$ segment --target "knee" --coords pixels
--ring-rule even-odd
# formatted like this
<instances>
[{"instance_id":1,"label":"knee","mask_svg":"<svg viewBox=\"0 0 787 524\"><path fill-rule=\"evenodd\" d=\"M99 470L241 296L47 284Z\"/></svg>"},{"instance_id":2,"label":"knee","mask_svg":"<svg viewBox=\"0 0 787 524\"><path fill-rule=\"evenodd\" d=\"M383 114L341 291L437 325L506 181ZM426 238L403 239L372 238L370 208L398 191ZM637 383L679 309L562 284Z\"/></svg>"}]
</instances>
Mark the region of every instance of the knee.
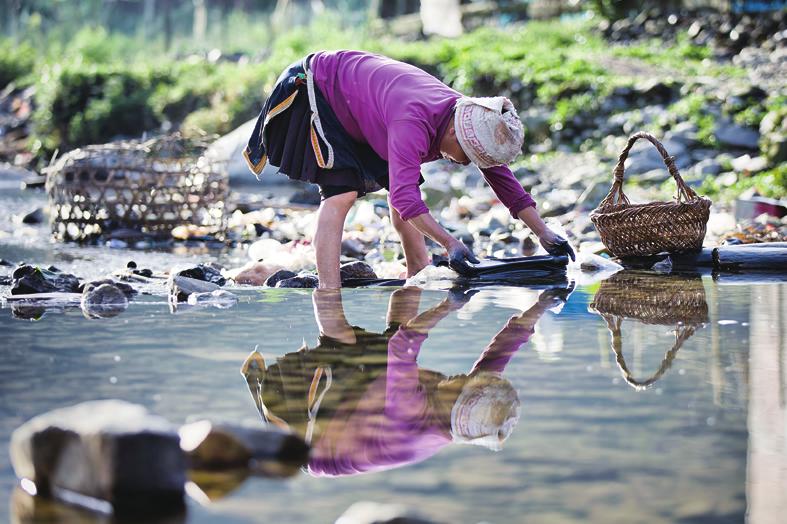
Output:
<instances>
[{"instance_id":1,"label":"knee","mask_svg":"<svg viewBox=\"0 0 787 524\"><path fill-rule=\"evenodd\" d=\"M357 199L357 192L353 191L332 196L322 201L320 205L321 209L328 209L333 211L347 213Z\"/></svg>"}]
</instances>

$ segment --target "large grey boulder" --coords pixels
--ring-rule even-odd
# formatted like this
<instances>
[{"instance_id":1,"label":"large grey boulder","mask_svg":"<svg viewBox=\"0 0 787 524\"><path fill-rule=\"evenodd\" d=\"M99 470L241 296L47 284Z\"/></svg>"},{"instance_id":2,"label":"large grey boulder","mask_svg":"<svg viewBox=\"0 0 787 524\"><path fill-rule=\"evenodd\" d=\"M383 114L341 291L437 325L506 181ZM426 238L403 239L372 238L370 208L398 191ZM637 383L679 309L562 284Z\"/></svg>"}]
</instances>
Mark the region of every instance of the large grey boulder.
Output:
<instances>
[{"instance_id":1,"label":"large grey boulder","mask_svg":"<svg viewBox=\"0 0 787 524\"><path fill-rule=\"evenodd\" d=\"M262 172L259 183L250 170L242 154L253 131L256 122L256 118L246 122L226 135L222 136L209 146L206 156L226 163L231 186L263 183L267 185L278 185L293 184L287 176L276 176L277 169L267 165Z\"/></svg>"},{"instance_id":2,"label":"large grey boulder","mask_svg":"<svg viewBox=\"0 0 787 524\"><path fill-rule=\"evenodd\" d=\"M28 421L13 432L9 449L11 461L17 477L33 483L38 494L66 500L89 497L119 513L137 512L144 509L159 513L182 506L186 464L175 428L163 418L149 413L144 407L119 400L103 400L87 402L47 412Z\"/></svg>"},{"instance_id":3,"label":"large grey boulder","mask_svg":"<svg viewBox=\"0 0 787 524\"><path fill-rule=\"evenodd\" d=\"M606 196L609 192L611 186L609 181L603 180L591 181L579 197L577 201L577 204L580 209L589 210L596 208Z\"/></svg>"},{"instance_id":4,"label":"large grey boulder","mask_svg":"<svg viewBox=\"0 0 787 524\"><path fill-rule=\"evenodd\" d=\"M714 131L715 137L722 146L736 147L753 150L758 149L759 145L760 134L758 130L743 126L727 121L723 121L718 123Z\"/></svg>"},{"instance_id":5,"label":"large grey boulder","mask_svg":"<svg viewBox=\"0 0 787 524\"><path fill-rule=\"evenodd\" d=\"M310 447L300 438L293 434L278 430L252 426L207 420L200 420L182 426L179 431L181 448L188 455L191 467L197 469L217 470L239 468L253 468L261 462L274 462L292 466L294 470L306 464Z\"/></svg>"},{"instance_id":6,"label":"large grey boulder","mask_svg":"<svg viewBox=\"0 0 787 524\"><path fill-rule=\"evenodd\" d=\"M664 161L657 149L648 140L639 140L632 148L625 163L625 174L630 175L636 175L659 169L665 169ZM676 140L664 140L662 143L669 155L675 157L676 166L680 169L686 166L687 162L687 150L686 145Z\"/></svg>"}]
</instances>

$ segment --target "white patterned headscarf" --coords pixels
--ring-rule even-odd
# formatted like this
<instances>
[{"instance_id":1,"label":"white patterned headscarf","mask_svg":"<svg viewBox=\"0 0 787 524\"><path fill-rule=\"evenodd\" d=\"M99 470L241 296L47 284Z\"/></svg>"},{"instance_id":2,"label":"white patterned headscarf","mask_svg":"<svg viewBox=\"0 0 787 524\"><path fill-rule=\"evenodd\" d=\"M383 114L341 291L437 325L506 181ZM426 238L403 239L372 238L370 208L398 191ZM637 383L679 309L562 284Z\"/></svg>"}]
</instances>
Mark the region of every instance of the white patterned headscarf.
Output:
<instances>
[{"instance_id":1,"label":"white patterned headscarf","mask_svg":"<svg viewBox=\"0 0 787 524\"><path fill-rule=\"evenodd\" d=\"M470 161L482 169L511 163L521 151L524 139L524 127L511 101L504 97L492 97L478 98L462 97L455 106L455 130L460 145Z\"/></svg>"}]
</instances>

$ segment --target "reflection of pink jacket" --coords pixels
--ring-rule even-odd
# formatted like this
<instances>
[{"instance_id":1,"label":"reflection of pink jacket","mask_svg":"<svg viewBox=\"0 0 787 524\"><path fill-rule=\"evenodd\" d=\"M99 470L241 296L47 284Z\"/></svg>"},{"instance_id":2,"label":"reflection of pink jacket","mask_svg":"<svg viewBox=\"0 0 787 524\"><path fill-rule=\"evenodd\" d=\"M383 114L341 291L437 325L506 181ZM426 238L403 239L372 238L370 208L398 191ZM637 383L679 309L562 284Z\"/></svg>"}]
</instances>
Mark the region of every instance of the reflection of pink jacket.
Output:
<instances>
[{"instance_id":1,"label":"reflection of pink jacket","mask_svg":"<svg viewBox=\"0 0 787 524\"><path fill-rule=\"evenodd\" d=\"M339 476L386 470L425 460L451 442L450 426L434 412L426 391L419 379L419 371L416 359L427 336L401 328L389 339L386 377L380 377L371 384L355 407L349 411L340 408L334 417L323 427L320 439L314 443L308 469L314 476ZM490 343L474 365L471 372L481 371L502 372L518 348L528 341L533 331L513 324L510 320Z\"/></svg>"},{"instance_id":2,"label":"reflection of pink jacket","mask_svg":"<svg viewBox=\"0 0 787 524\"><path fill-rule=\"evenodd\" d=\"M378 155L389 163L390 194L393 207L407 220L428 211L421 197L418 185L421 164L441 158L439 143L449 124L454 105L461 95L434 77L413 66L377 55L359 51L316 52L311 61L315 82L333 110L342 126L356 141L369 144ZM531 196L527 194L506 165L482 170L484 177L500 200L515 218L520 210L535 204Z\"/></svg>"}]
</instances>

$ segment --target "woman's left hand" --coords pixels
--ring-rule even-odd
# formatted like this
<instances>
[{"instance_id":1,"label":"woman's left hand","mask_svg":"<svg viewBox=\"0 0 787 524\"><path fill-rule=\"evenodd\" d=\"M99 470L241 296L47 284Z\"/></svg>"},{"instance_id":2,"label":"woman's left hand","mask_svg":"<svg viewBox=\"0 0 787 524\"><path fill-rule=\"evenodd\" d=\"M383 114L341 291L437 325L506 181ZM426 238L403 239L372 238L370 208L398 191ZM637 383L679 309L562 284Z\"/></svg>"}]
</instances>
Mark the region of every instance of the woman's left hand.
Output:
<instances>
[{"instance_id":1,"label":"woman's left hand","mask_svg":"<svg viewBox=\"0 0 787 524\"><path fill-rule=\"evenodd\" d=\"M575 254L573 250L566 239L548 228L547 227L539 238L540 244L550 255L557 256L565 255L570 257L572 261L576 260Z\"/></svg>"}]
</instances>

